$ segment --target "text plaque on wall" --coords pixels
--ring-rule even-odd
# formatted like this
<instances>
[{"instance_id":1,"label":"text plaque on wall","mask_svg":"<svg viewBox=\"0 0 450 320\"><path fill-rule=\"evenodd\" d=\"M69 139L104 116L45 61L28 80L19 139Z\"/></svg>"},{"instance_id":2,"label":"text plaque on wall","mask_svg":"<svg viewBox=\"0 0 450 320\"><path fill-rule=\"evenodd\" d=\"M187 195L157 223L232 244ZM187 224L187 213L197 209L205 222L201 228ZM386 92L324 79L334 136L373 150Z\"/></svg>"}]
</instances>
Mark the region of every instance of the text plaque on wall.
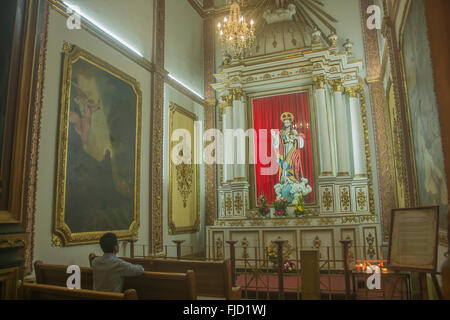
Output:
<instances>
[{"instance_id":1,"label":"text plaque on wall","mask_svg":"<svg viewBox=\"0 0 450 320\"><path fill-rule=\"evenodd\" d=\"M437 256L438 230L438 226L439 206L428 207L404 209L396 209L392 210L391 233L388 263L391 269L416 271L425 272L436 272Z\"/></svg>"}]
</instances>

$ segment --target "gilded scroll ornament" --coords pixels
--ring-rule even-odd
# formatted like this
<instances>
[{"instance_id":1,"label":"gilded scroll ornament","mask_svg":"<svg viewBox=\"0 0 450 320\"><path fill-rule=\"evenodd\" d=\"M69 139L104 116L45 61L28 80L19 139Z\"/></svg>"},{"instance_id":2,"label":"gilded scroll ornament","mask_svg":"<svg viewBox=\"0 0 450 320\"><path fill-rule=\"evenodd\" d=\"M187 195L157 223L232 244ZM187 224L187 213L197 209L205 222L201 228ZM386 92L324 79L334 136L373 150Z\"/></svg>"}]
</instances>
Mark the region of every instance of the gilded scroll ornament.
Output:
<instances>
[{"instance_id":1,"label":"gilded scroll ornament","mask_svg":"<svg viewBox=\"0 0 450 320\"><path fill-rule=\"evenodd\" d=\"M371 232L370 231L367 237L366 236L366 241L368 245L366 253L369 258L369 259L373 259L375 257L376 253L374 245L375 239Z\"/></svg>"},{"instance_id":2,"label":"gilded scroll ornament","mask_svg":"<svg viewBox=\"0 0 450 320\"><path fill-rule=\"evenodd\" d=\"M349 188L343 188L341 191L341 207L342 211L346 211L350 210L350 195Z\"/></svg>"},{"instance_id":3,"label":"gilded scroll ornament","mask_svg":"<svg viewBox=\"0 0 450 320\"><path fill-rule=\"evenodd\" d=\"M233 202L231 196L232 195L228 195L226 196L225 205L226 213L229 214L231 214L233 209Z\"/></svg>"},{"instance_id":4,"label":"gilded scroll ornament","mask_svg":"<svg viewBox=\"0 0 450 320\"><path fill-rule=\"evenodd\" d=\"M187 200L190 194L192 193L193 175L194 172L192 164L180 163L182 164L177 165L176 168L176 173L178 188L179 193L180 193L183 199L183 207L186 208L187 206Z\"/></svg>"},{"instance_id":5,"label":"gilded scroll ornament","mask_svg":"<svg viewBox=\"0 0 450 320\"><path fill-rule=\"evenodd\" d=\"M243 209L243 200L240 194L238 194L235 196L234 203L234 208L237 213L241 213Z\"/></svg>"},{"instance_id":6,"label":"gilded scroll ornament","mask_svg":"<svg viewBox=\"0 0 450 320\"><path fill-rule=\"evenodd\" d=\"M359 210L364 210L366 206L366 196L365 192L361 189L360 189L357 194L357 202Z\"/></svg>"},{"instance_id":7,"label":"gilded scroll ornament","mask_svg":"<svg viewBox=\"0 0 450 320\"><path fill-rule=\"evenodd\" d=\"M322 203L324 207L325 207L327 211L330 211L332 207L333 203L333 198L331 193L328 187L326 187L322 195Z\"/></svg>"},{"instance_id":8,"label":"gilded scroll ornament","mask_svg":"<svg viewBox=\"0 0 450 320\"><path fill-rule=\"evenodd\" d=\"M223 242L221 238L217 238L215 242L216 246L216 258L218 259L222 259L224 258L223 247Z\"/></svg>"},{"instance_id":9,"label":"gilded scroll ornament","mask_svg":"<svg viewBox=\"0 0 450 320\"><path fill-rule=\"evenodd\" d=\"M242 259L246 260L249 259L248 249L249 243L249 242L246 237L244 237L241 242L241 245L243 249Z\"/></svg>"}]
</instances>

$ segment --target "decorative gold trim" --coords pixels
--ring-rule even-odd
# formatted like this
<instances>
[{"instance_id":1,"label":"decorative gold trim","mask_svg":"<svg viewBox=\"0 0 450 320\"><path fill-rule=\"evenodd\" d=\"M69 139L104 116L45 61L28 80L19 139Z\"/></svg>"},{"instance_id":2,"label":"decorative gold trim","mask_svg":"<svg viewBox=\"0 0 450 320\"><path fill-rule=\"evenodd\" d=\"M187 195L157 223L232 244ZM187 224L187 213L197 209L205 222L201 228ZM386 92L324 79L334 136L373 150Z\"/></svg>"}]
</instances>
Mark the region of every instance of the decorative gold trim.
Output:
<instances>
[{"instance_id":1,"label":"decorative gold trim","mask_svg":"<svg viewBox=\"0 0 450 320\"><path fill-rule=\"evenodd\" d=\"M374 185L373 187L373 176L371 158L370 144L368 132L368 124L366 104L365 88L363 83L361 81L359 85L360 102L361 112L363 125L365 152L366 165L368 182L369 192L369 209L372 214L375 214Z\"/></svg>"},{"instance_id":2,"label":"decorative gold trim","mask_svg":"<svg viewBox=\"0 0 450 320\"><path fill-rule=\"evenodd\" d=\"M141 142L141 114L142 94L139 83L133 78L116 68L79 47L66 42L63 47L64 53L64 60L62 76L61 93L61 101L60 106L61 110L59 127L57 173L56 198L54 221L54 244L69 246L98 242L104 231L92 232L73 233L65 222L66 175L69 121L71 87L72 65L76 62L81 59L125 82L131 86L136 94L136 137L135 141L134 206L133 220L128 230L112 230L120 240L137 238L140 221L139 206L140 208L140 164ZM55 239L59 237L59 241Z\"/></svg>"},{"instance_id":3,"label":"decorative gold trim","mask_svg":"<svg viewBox=\"0 0 450 320\"><path fill-rule=\"evenodd\" d=\"M343 83L341 79L333 79L328 81L332 89L332 92L344 92L344 90Z\"/></svg>"},{"instance_id":4,"label":"decorative gold trim","mask_svg":"<svg viewBox=\"0 0 450 320\"><path fill-rule=\"evenodd\" d=\"M27 246L27 234L23 233L24 234L12 234L0 235L0 249L12 248L25 247Z\"/></svg>"},{"instance_id":5,"label":"decorative gold trim","mask_svg":"<svg viewBox=\"0 0 450 320\"><path fill-rule=\"evenodd\" d=\"M171 235L194 233L200 231L200 166L197 164L181 164L174 167L178 168L181 166L191 166L195 171L194 175L196 180L195 182L196 186L196 204L197 208L196 213L196 218L194 224L191 226L177 227L173 219L172 196L174 189L172 177L174 164L171 160L171 147L169 147L169 175L168 198L168 233ZM169 102L169 124L168 145L170 146L173 144L170 139L171 139L173 130L173 118L175 113L178 112L190 118L194 121L198 121L198 117L193 113L178 105L173 102ZM194 151L191 156L191 160L194 161Z\"/></svg>"}]
</instances>

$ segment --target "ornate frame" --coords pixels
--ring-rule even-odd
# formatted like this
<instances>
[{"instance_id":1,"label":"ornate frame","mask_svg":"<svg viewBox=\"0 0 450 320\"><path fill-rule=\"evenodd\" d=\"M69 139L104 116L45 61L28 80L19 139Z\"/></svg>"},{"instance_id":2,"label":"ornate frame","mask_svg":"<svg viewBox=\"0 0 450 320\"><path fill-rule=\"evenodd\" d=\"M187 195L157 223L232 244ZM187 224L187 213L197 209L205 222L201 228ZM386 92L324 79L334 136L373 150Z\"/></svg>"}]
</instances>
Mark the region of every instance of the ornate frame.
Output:
<instances>
[{"instance_id":1,"label":"ornate frame","mask_svg":"<svg viewBox=\"0 0 450 320\"><path fill-rule=\"evenodd\" d=\"M194 176L196 180L196 202L197 210L195 222L192 226L182 227L176 227L175 223L173 219L172 196L173 189L172 180L172 172L175 166L170 159L170 147L172 143L171 138L173 130L173 116L175 112L178 112L194 120L194 121L198 121L198 117L193 113L178 105L173 102L169 102L169 132L168 136L169 156L169 175L168 198L168 232L170 235L174 235L190 233L194 233L200 231L200 166L197 164L191 164L195 169Z\"/></svg>"},{"instance_id":2,"label":"ornate frame","mask_svg":"<svg viewBox=\"0 0 450 320\"><path fill-rule=\"evenodd\" d=\"M60 114L58 138L57 164L56 187L56 198L53 233L53 243L58 246L64 245L69 246L93 243L97 242L104 232L99 231L95 232L90 232L72 233L65 221L65 202L66 174L68 139L68 128L71 88L72 65L80 59L86 60L85 61L129 84L136 93L136 119L135 164L134 199L134 218L128 230L109 230L115 233L119 239L124 240L137 238L140 221L140 171L141 137L141 116L142 94L139 83L135 79L116 68L79 47L66 42L63 47L64 53L64 59L62 75Z\"/></svg>"},{"instance_id":3,"label":"ornate frame","mask_svg":"<svg viewBox=\"0 0 450 320\"><path fill-rule=\"evenodd\" d=\"M391 225L389 246L388 255L388 265L390 269L395 270L415 271L420 272L429 272L433 273L436 272L438 259L438 249L439 227L439 206L426 206L422 207L392 209L391 216ZM424 268L413 265L392 265L391 260L392 262L393 248L392 250L393 242L393 235L397 233L397 230L394 230L395 225L395 217L398 212L404 212L402 213L408 212L432 211L433 219L436 225L434 231L435 233L433 251L433 260L431 268ZM398 243L395 248L399 247Z\"/></svg>"}]
</instances>

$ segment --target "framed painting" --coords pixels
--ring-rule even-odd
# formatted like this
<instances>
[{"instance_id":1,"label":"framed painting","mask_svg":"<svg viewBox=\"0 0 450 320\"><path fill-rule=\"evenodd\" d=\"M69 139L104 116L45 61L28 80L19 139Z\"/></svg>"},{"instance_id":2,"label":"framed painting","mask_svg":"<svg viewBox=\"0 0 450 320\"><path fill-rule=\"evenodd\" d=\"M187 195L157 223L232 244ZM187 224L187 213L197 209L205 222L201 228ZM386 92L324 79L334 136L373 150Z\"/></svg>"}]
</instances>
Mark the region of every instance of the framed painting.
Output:
<instances>
[{"instance_id":1,"label":"framed painting","mask_svg":"<svg viewBox=\"0 0 450 320\"><path fill-rule=\"evenodd\" d=\"M437 206L401 209L393 209L391 219L391 233L389 245L388 264L389 268L396 270L427 272L436 272L437 262L438 236L439 207Z\"/></svg>"},{"instance_id":2,"label":"framed painting","mask_svg":"<svg viewBox=\"0 0 450 320\"><path fill-rule=\"evenodd\" d=\"M315 156L313 124L313 119L310 107L310 92L306 90L301 92L252 98L251 107L251 121L256 133L254 150L256 162L251 171L252 181L253 205L257 205L255 200L263 194L270 205L275 200L280 198L287 199L290 204L296 200L299 193L303 196L306 205L316 205L316 175L314 165Z\"/></svg>"},{"instance_id":3,"label":"framed painting","mask_svg":"<svg viewBox=\"0 0 450 320\"><path fill-rule=\"evenodd\" d=\"M168 209L168 232L172 235L179 234L194 233L199 231L200 225L200 166L194 162L195 145L194 141L195 133L195 123L199 118L191 112L171 102L169 106L169 172Z\"/></svg>"},{"instance_id":4,"label":"framed painting","mask_svg":"<svg viewBox=\"0 0 450 320\"><path fill-rule=\"evenodd\" d=\"M56 200L53 241L55 245L70 246L97 242L105 232L114 232L121 241L137 237L140 220L139 212L141 112L142 95L139 84L135 79L109 64L77 46L65 42L64 49L57 162Z\"/></svg>"}]
</instances>

